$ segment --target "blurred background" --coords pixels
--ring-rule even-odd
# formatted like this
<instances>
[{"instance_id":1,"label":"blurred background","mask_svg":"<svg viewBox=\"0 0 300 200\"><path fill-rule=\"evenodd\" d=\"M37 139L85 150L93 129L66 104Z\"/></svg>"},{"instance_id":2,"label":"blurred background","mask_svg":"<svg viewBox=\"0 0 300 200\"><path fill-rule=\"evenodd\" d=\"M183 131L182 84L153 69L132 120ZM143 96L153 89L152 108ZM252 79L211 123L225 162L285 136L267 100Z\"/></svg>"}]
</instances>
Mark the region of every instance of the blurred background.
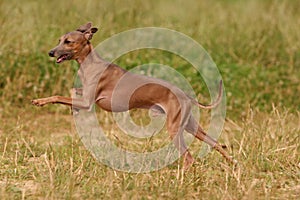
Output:
<instances>
[{"instance_id":1,"label":"blurred background","mask_svg":"<svg viewBox=\"0 0 300 200\"><path fill-rule=\"evenodd\" d=\"M96 45L112 35L132 28L153 26L169 28L186 34L202 45L209 53L218 66L223 78L227 94L228 112L233 117L239 117L244 114L245 106L257 107L263 110L270 110L273 104L279 107L285 107L295 111L300 108L299 94L300 90L299 78L300 54L299 50L300 44L299 33L300 15L297 9L300 5L299 1L264 1L252 0L247 2L235 0L195 1L190 0L180 1L129 1L125 0L107 1L55 1L28 1L2 0L0 4L1 33L0 40L0 57L1 61L0 78L0 98L4 105L27 105L30 99L53 94L66 94L73 83L73 77L77 68L77 64L68 62L58 66L46 53L56 45L61 35L76 28L80 25L90 21L101 30L94 36L92 43ZM206 88L197 73L189 73L191 68L179 63L173 66L186 77L190 78L191 84L198 94ZM129 69L137 64L145 63L144 59L155 60L158 55L147 56L147 52L138 52L129 59L121 59L117 62L123 67ZM172 66L173 61L165 55L158 61Z\"/></svg>"}]
</instances>

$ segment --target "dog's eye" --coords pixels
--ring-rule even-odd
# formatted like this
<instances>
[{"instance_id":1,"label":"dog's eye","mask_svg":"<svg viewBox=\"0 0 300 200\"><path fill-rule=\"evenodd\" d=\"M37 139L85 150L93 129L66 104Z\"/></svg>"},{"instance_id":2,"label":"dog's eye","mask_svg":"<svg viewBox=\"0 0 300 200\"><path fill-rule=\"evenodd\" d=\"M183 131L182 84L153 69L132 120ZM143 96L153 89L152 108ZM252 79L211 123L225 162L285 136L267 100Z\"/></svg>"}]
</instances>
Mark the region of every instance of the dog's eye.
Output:
<instances>
[{"instance_id":1,"label":"dog's eye","mask_svg":"<svg viewBox=\"0 0 300 200\"><path fill-rule=\"evenodd\" d=\"M64 43L66 44L68 44L73 43L69 40L65 40Z\"/></svg>"}]
</instances>

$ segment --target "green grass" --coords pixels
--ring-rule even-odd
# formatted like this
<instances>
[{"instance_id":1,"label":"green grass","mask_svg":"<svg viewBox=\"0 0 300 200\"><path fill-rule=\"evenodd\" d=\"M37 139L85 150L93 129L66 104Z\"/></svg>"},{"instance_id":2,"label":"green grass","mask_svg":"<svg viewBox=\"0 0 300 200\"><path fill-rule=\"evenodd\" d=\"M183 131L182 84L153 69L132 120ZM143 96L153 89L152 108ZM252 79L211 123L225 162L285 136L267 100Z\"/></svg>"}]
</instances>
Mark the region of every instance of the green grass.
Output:
<instances>
[{"instance_id":1,"label":"green grass","mask_svg":"<svg viewBox=\"0 0 300 200\"><path fill-rule=\"evenodd\" d=\"M255 0L247 1L232 0L198 1L128 1L63 1L29 1L3 0L0 4L0 102L0 199L90 199L94 198L141 199L298 199L300 192L300 97L300 34L300 15L298 11L300 2L291 0L275 1L268 0L264 1ZM159 171L145 174L132 174L116 171L97 162L83 146L78 136L69 109L59 105L51 105L41 108L31 107L30 99L58 94L69 95L78 65L74 61L57 65L46 53L57 44L58 37L88 21L101 28L92 41L95 45L112 35L132 28L154 26L169 28L186 34L201 44L209 53L217 65L223 78L227 97L227 109L226 122L220 140L229 147L228 151L240 162L239 168L233 169L218 153L214 152L196 162L188 173L182 175L180 171L181 163L177 162ZM166 52L151 50L139 50L123 56L115 62L127 69L150 62L156 62L171 66L186 77L196 92L201 94L201 101L209 101L207 89L201 77L183 59ZM108 112L99 111L99 118L106 130L113 134L109 138L117 144L116 135L124 144L128 141L117 128ZM143 112L134 112L131 116L148 120ZM197 155L196 148L200 143L195 141L192 145L192 154ZM142 142L133 140L130 147L136 148ZM209 121L203 118L200 123L206 128ZM153 140L154 147L161 142ZM209 116L209 112L204 112L203 116Z\"/></svg>"}]
</instances>

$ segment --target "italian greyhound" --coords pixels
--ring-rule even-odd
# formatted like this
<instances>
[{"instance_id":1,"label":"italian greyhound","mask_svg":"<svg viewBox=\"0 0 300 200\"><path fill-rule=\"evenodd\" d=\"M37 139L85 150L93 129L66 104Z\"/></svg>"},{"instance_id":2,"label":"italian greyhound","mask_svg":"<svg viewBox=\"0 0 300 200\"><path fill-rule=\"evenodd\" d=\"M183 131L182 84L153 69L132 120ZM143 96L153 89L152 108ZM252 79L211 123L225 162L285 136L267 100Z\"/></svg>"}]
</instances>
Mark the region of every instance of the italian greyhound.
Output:
<instances>
[{"instance_id":1,"label":"italian greyhound","mask_svg":"<svg viewBox=\"0 0 300 200\"><path fill-rule=\"evenodd\" d=\"M90 41L98 29L93 27L91 23L87 23L74 31L67 33L60 38L58 46L49 51L49 56L57 58L55 62L60 63L66 60L75 60L79 63L80 67L78 71L78 75L82 83L82 88L76 89L76 93L81 95L81 98L56 96L32 100L32 104L38 106L43 106L50 103L55 104L62 104L70 106L76 109L91 109L94 103L101 108L110 112L123 112L135 108L139 108L150 109L157 113L161 113L166 114L166 126L171 138L174 142L175 146L184 157L184 169L188 169L194 161L183 139L183 131L193 134L196 138L208 144L223 155L228 162L235 163L235 162L217 141L206 134L192 114L192 106L196 105L202 108L210 109L215 107L221 102L222 96L222 81L220 81L219 92L217 100L209 105L202 104L190 97L177 87L163 80L146 76L131 73L112 63L110 63L102 59L93 48Z\"/></svg>"}]
</instances>

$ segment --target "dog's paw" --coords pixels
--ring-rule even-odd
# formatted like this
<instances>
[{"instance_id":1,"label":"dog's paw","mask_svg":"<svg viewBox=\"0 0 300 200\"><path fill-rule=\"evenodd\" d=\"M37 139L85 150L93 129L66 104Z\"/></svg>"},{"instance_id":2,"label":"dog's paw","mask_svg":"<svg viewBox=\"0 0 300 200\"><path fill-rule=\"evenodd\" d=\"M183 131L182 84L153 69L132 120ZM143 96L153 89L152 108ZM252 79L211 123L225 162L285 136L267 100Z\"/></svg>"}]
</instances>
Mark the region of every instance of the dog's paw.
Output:
<instances>
[{"instance_id":1,"label":"dog's paw","mask_svg":"<svg viewBox=\"0 0 300 200\"><path fill-rule=\"evenodd\" d=\"M43 101L45 100L40 99L36 99L31 101L32 105L39 106L43 106L48 102Z\"/></svg>"},{"instance_id":2,"label":"dog's paw","mask_svg":"<svg viewBox=\"0 0 300 200\"><path fill-rule=\"evenodd\" d=\"M240 163L235 159L233 159L232 161L235 166L236 166Z\"/></svg>"},{"instance_id":3,"label":"dog's paw","mask_svg":"<svg viewBox=\"0 0 300 200\"><path fill-rule=\"evenodd\" d=\"M189 154L185 154L187 155L184 155L184 164L183 169L184 171L188 171L189 168L190 170L190 168L195 161L193 157Z\"/></svg>"},{"instance_id":4,"label":"dog's paw","mask_svg":"<svg viewBox=\"0 0 300 200\"><path fill-rule=\"evenodd\" d=\"M230 163L234 166L238 166L239 162L235 159L234 160L233 156L230 156L229 159Z\"/></svg>"}]
</instances>

